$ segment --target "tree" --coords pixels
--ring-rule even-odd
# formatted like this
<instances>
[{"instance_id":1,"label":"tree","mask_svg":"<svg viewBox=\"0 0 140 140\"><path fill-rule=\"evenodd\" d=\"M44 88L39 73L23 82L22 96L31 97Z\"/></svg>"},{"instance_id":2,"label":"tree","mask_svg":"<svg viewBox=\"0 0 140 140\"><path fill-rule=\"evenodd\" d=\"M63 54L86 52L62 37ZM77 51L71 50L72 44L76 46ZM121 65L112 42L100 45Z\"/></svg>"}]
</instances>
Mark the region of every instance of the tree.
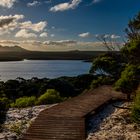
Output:
<instances>
[{"instance_id":1,"label":"tree","mask_svg":"<svg viewBox=\"0 0 140 140\"><path fill-rule=\"evenodd\" d=\"M133 65L127 65L124 71L122 71L121 76L117 81L115 84L115 89L120 91L121 90L122 92L127 94L127 99L131 100L130 99L130 94L137 89L138 83L139 83L137 79L137 75L138 75L140 71L139 67L138 69L137 66Z\"/></svg>"},{"instance_id":2,"label":"tree","mask_svg":"<svg viewBox=\"0 0 140 140\"><path fill-rule=\"evenodd\" d=\"M90 73L97 74L95 73L99 73L99 75L109 75L115 78L118 78L119 77L123 67L124 67L122 63L123 60L122 59L120 54L115 52L114 53L112 52L110 53L109 53L102 55L98 57L93 60L92 66L90 70Z\"/></svg>"},{"instance_id":3,"label":"tree","mask_svg":"<svg viewBox=\"0 0 140 140\"><path fill-rule=\"evenodd\" d=\"M131 93L135 90L136 90L139 84L140 80L140 11L137 16L136 16L131 20L129 21L128 26L125 31L127 31L126 32L128 39L127 43L125 45L121 50L121 54L126 58L128 64L124 71L122 73L120 79L116 82L115 86L117 87L115 88L127 93L129 99L130 97L130 93Z\"/></svg>"},{"instance_id":4,"label":"tree","mask_svg":"<svg viewBox=\"0 0 140 140\"><path fill-rule=\"evenodd\" d=\"M139 40L140 38L140 31L139 33L140 29L140 13L139 11L138 15L137 15L132 19L129 21L128 26L125 30L125 31L127 35L128 40Z\"/></svg>"},{"instance_id":5,"label":"tree","mask_svg":"<svg viewBox=\"0 0 140 140\"><path fill-rule=\"evenodd\" d=\"M119 43L118 44L117 39L121 37L120 36L105 34L100 34L102 35L97 35L95 36L98 41L100 41L107 50L108 51L110 52L115 51L119 51L120 50L122 46L121 47L121 43Z\"/></svg>"},{"instance_id":6,"label":"tree","mask_svg":"<svg viewBox=\"0 0 140 140\"><path fill-rule=\"evenodd\" d=\"M122 54L127 58L128 63L134 64L135 65L139 65L140 59L140 54L139 56L140 52L140 12L138 15L131 20L129 22L128 26L125 31L126 31L127 37L128 37L128 41L125 45L121 50Z\"/></svg>"}]
</instances>

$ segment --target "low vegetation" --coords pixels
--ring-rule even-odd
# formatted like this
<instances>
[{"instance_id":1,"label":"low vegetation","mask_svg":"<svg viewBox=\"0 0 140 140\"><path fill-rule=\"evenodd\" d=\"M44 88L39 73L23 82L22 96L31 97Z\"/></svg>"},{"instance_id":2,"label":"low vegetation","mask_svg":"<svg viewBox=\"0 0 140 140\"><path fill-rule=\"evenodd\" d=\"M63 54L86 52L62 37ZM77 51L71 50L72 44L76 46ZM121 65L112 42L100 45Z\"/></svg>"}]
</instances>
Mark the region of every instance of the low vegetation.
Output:
<instances>
[{"instance_id":1,"label":"low vegetation","mask_svg":"<svg viewBox=\"0 0 140 140\"><path fill-rule=\"evenodd\" d=\"M41 105L50 104L58 103L64 100L65 99L61 97L60 94L60 93L53 89L48 89L45 93L38 98L37 104L43 104Z\"/></svg>"},{"instance_id":2,"label":"low vegetation","mask_svg":"<svg viewBox=\"0 0 140 140\"><path fill-rule=\"evenodd\" d=\"M139 124L140 124L140 90L139 93L138 91L134 100L134 102L132 106L132 116L131 116L133 121Z\"/></svg>"},{"instance_id":3,"label":"low vegetation","mask_svg":"<svg viewBox=\"0 0 140 140\"><path fill-rule=\"evenodd\" d=\"M54 79L46 79L48 78L39 79L35 77L31 79L27 80L26 80L22 78L18 78L15 80L9 80L5 82L0 81L0 124L2 124L5 120L5 115L9 107L18 108L22 108L37 105L41 105L58 103L67 99L68 98L73 97L78 95L86 89L89 88L92 81L96 76L89 74L85 74L87 75L80 75L76 77L62 77Z\"/></svg>"},{"instance_id":4,"label":"low vegetation","mask_svg":"<svg viewBox=\"0 0 140 140\"><path fill-rule=\"evenodd\" d=\"M33 106L36 104L36 97L34 96L30 96L32 97L23 97L16 99L15 103L11 103L11 105L9 106L13 107L22 108L26 107Z\"/></svg>"}]
</instances>

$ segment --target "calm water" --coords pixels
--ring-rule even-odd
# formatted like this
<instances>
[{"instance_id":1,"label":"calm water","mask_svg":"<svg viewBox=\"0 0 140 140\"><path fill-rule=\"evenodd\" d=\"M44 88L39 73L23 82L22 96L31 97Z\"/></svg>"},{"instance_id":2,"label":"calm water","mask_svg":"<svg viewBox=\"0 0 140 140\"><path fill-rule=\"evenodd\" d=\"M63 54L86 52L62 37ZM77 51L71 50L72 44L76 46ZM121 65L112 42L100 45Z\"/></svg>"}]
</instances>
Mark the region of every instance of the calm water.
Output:
<instances>
[{"instance_id":1,"label":"calm water","mask_svg":"<svg viewBox=\"0 0 140 140\"><path fill-rule=\"evenodd\" d=\"M89 69L90 69L91 63L84 62L77 60L26 60L22 61L6 62L0 62L0 79L4 81L8 80L9 79L15 79L18 77L22 77L26 79L28 79L34 77L43 78L45 77L50 78L54 78L62 76L74 76L82 74L88 73Z\"/></svg>"}]
</instances>

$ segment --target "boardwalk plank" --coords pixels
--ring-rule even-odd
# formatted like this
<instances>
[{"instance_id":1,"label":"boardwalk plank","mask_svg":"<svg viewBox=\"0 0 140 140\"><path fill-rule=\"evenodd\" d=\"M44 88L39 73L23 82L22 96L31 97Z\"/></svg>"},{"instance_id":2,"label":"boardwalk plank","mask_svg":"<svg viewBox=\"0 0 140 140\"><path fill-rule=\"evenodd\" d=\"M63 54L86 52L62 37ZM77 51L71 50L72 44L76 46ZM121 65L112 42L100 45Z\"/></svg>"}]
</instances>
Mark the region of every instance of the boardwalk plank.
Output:
<instances>
[{"instance_id":1,"label":"boardwalk plank","mask_svg":"<svg viewBox=\"0 0 140 140\"><path fill-rule=\"evenodd\" d=\"M115 91L113 89L111 86L103 86L94 90L90 90L78 96L68 100L64 102L52 107L41 112L36 119L32 124L22 139L23 140L85 140L85 123L86 115L95 110L113 98L120 99L118 98L123 98L123 94Z\"/></svg>"}]
</instances>

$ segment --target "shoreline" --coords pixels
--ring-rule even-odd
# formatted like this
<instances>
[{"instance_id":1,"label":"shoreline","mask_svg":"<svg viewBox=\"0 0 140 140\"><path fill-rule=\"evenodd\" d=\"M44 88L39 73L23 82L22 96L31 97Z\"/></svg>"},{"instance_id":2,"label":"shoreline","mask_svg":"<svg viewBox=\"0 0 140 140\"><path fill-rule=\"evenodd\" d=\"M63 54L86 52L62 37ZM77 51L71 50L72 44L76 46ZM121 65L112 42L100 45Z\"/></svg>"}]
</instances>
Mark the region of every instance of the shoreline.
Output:
<instances>
[{"instance_id":1,"label":"shoreline","mask_svg":"<svg viewBox=\"0 0 140 140\"><path fill-rule=\"evenodd\" d=\"M30 60L75 60L88 61L92 61L93 59L101 54L107 53L104 51L77 51L61 52L45 52L29 51L12 51L10 52L0 52L0 62L11 61L21 61L25 59Z\"/></svg>"}]
</instances>

